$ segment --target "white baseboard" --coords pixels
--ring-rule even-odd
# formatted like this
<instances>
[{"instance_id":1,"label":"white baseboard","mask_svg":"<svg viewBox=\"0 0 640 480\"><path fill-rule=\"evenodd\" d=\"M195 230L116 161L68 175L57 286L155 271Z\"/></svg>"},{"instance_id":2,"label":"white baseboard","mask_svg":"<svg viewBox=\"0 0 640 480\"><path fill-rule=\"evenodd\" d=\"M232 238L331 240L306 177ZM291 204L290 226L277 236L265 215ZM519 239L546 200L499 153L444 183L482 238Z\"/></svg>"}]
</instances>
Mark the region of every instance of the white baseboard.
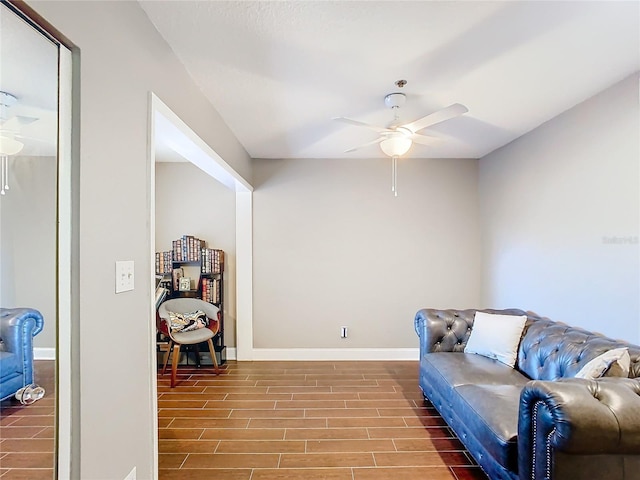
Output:
<instances>
[{"instance_id":1,"label":"white baseboard","mask_svg":"<svg viewBox=\"0 0 640 480\"><path fill-rule=\"evenodd\" d=\"M236 347L226 347L226 359L229 360L236 360L237 358Z\"/></svg>"},{"instance_id":2,"label":"white baseboard","mask_svg":"<svg viewBox=\"0 0 640 480\"><path fill-rule=\"evenodd\" d=\"M56 349L54 348L34 347L34 360L56 360Z\"/></svg>"},{"instance_id":3,"label":"white baseboard","mask_svg":"<svg viewBox=\"0 0 640 480\"><path fill-rule=\"evenodd\" d=\"M315 361L370 360L398 361L405 360L419 360L419 348L343 348L337 349L305 348L283 349L253 348L253 361L260 361L264 360L279 361L296 360Z\"/></svg>"}]
</instances>

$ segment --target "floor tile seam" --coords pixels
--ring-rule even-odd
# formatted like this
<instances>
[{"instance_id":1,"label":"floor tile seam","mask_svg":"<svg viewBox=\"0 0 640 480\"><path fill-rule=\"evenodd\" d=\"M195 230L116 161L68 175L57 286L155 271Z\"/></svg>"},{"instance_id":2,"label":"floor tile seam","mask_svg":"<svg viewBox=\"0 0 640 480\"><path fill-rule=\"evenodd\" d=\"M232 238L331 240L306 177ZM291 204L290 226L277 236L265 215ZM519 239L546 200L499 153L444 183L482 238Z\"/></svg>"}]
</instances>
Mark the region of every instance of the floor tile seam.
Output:
<instances>
[{"instance_id":1,"label":"floor tile seam","mask_svg":"<svg viewBox=\"0 0 640 480\"><path fill-rule=\"evenodd\" d=\"M53 470L53 466L48 466L46 467L10 467L6 469L9 470L40 470L44 471L49 470ZM4 467L0 467L1 468L6 468Z\"/></svg>"},{"instance_id":2,"label":"floor tile seam","mask_svg":"<svg viewBox=\"0 0 640 480\"><path fill-rule=\"evenodd\" d=\"M178 468L179 469L181 469L184 465L189 457L190 454L188 452Z\"/></svg>"},{"instance_id":3,"label":"floor tile seam","mask_svg":"<svg viewBox=\"0 0 640 480\"><path fill-rule=\"evenodd\" d=\"M466 449L462 452L464 452L464 454L471 463L473 465L477 464L476 463L475 459L472 456Z\"/></svg>"},{"instance_id":4,"label":"floor tile seam","mask_svg":"<svg viewBox=\"0 0 640 480\"><path fill-rule=\"evenodd\" d=\"M460 480L460 479L456 472L453 468L452 466L448 466L448 468L455 480Z\"/></svg>"},{"instance_id":5,"label":"floor tile seam","mask_svg":"<svg viewBox=\"0 0 640 480\"><path fill-rule=\"evenodd\" d=\"M11 416L9 416L5 417L0 415L0 420L6 419L10 419L12 420L9 424L0 426L0 430L3 428L8 427L14 424L18 419L18 418Z\"/></svg>"},{"instance_id":6,"label":"floor tile seam","mask_svg":"<svg viewBox=\"0 0 640 480\"><path fill-rule=\"evenodd\" d=\"M42 429L35 434L28 438L32 438L34 439L48 428L49 427L42 427ZM33 427L36 428L38 427Z\"/></svg>"}]
</instances>

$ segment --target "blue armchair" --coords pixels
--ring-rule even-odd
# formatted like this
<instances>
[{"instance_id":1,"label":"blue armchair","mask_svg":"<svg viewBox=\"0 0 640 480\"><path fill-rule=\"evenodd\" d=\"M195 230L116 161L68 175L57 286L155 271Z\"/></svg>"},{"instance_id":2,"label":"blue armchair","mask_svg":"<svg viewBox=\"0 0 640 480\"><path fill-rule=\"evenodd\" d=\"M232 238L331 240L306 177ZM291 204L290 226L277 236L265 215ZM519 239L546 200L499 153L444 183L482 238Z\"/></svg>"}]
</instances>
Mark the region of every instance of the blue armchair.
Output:
<instances>
[{"instance_id":1,"label":"blue armchair","mask_svg":"<svg viewBox=\"0 0 640 480\"><path fill-rule=\"evenodd\" d=\"M14 395L21 388L34 382L33 352L33 337L42 331L44 323L42 315L38 310L27 308L18 308L12 309L0 308L0 400L6 399Z\"/></svg>"}]
</instances>

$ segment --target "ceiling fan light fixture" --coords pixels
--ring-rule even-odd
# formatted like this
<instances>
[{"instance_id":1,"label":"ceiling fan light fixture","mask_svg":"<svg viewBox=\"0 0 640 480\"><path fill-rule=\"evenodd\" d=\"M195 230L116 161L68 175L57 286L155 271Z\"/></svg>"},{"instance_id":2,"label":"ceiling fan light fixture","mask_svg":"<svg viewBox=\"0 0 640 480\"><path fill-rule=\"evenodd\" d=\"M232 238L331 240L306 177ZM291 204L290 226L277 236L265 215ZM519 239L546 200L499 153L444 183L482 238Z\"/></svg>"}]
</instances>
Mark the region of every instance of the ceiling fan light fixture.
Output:
<instances>
[{"instance_id":1,"label":"ceiling fan light fixture","mask_svg":"<svg viewBox=\"0 0 640 480\"><path fill-rule=\"evenodd\" d=\"M24 145L23 143L7 136L0 135L0 155L5 156L9 156L14 155L18 153L23 149Z\"/></svg>"},{"instance_id":2,"label":"ceiling fan light fixture","mask_svg":"<svg viewBox=\"0 0 640 480\"><path fill-rule=\"evenodd\" d=\"M380 143L381 150L389 157L398 157L403 155L408 152L413 143L411 139L404 136L397 135L399 136L393 136L382 141Z\"/></svg>"}]
</instances>

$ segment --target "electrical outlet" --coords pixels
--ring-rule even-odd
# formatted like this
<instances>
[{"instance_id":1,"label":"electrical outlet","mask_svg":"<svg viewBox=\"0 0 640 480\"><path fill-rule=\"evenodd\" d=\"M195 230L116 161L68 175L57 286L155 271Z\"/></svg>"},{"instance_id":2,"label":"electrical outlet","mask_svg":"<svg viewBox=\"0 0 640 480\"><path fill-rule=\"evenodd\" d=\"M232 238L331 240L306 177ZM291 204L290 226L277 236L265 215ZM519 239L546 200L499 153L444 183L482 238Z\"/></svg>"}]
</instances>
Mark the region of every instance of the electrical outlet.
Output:
<instances>
[{"instance_id":1,"label":"electrical outlet","mask_svg":"<svg viewBox=\"0 0 640 480\"><path fill-rule=\"evenodd\" d=\"M130 473L126 476L124 480L137 480L136 467L133 467L133 468Z\"/></svg>"},{"instance_id":2,"label":"electrical outlet","mask_svg":"<svg viewBox=\"0 0 640 480\"><path fill-rule=\"evenodd\" d=\"M344 326L341 327L340 337L343 338L347 338L348 334L348 327Z\"/></svg>"},{"instance_id":3,"label":"electrical outlet","mask_svg":"<svg viewBox=\"0 0 640 480\"><path fill-rule=\"evenodd\" d=\"M116 275L115 293L120 293L122 292L134 290L134 261L116 261Z\"/></svg>"}]
</instances>

